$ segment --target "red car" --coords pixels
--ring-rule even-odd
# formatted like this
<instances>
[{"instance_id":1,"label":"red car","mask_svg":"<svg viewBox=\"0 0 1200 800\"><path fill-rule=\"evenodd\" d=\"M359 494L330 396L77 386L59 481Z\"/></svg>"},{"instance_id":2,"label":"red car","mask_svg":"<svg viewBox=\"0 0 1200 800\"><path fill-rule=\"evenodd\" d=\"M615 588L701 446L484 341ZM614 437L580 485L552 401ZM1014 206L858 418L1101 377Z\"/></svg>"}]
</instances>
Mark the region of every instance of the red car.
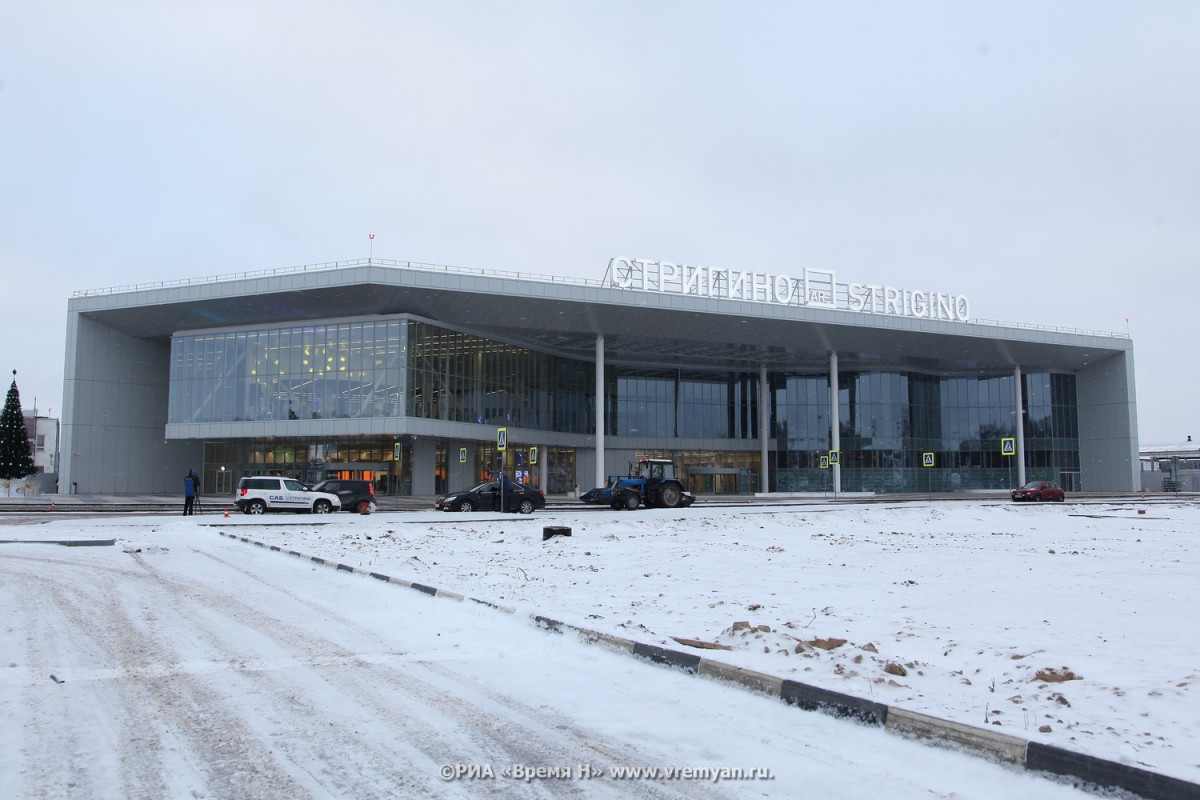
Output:
<instances>
[{"instance_id":1,"label":"red car","mask_svg":"<svg viewBox=\"0 0 1200 800\"><path fill-rule=\"evenodd\" d=\"M1016 489L1012 490L1011 497L1013 501L1053 501L1062 502L1065 498L1065 491L1056 483L1047 481L1033 480Z\"/></svg>"}]
</instances>

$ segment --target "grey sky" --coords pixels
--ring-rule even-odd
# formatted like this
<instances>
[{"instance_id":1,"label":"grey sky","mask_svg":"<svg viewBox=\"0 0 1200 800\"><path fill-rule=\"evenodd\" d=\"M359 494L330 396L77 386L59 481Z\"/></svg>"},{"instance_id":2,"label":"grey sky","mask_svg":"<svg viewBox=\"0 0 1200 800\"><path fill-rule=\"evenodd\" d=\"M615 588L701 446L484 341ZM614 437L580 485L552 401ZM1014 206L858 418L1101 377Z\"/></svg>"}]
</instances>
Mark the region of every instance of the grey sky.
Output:
<instances>
[{"instance_id":1,"label":"grey sky","mask_svg":"<svg viewBox=\"0 0 1200 800\"><path fill-rule=\"evenodd\" d=\"M1200 388L1192 354L1200 268L1200 4L1189 0L1042 2L329 2L71 2L9 3L0 13L0 255L6 287L0 325L5 373L16 367L24 405L60 410L66 301L71 291L363 257L372 232L376 257L599 279L612 255L790 273L809 267L834 270L839 279L967 295L977 318L1124 332L1128 323L1135 342L1140 432L1143 444L1174 442L1200 432L1191 403Z\"/></svg>"}]
</instances>

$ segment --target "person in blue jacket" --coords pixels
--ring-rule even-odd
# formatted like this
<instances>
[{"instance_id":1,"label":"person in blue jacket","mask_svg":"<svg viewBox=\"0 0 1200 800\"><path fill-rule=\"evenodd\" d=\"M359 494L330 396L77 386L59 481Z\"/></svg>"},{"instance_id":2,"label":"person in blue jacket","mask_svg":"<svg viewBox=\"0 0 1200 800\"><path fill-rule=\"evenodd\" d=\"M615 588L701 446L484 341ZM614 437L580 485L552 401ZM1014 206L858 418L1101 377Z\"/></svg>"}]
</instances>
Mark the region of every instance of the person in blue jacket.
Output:
<instances>
[{"instance_id":1,"label":"person in blue jacket","mask_svg":"<svg viewBox=\"0 0 1200 800\"><path fill-rule=\"evenodd\" d=\"M194 505L200 489L200 480L198 475L190 468L188 473L185 477L185 502L183 515L192 515L194 512Z\"/></svg>"},{"instance_id":2,"label":"person in blue jacket","mask_svg":"<svg viewBox=\"0 0 1200 800\"><path fill-rule=\"evenodd\" d=\"M512 494L517 486L507 473L502 473L500 480L501 496L500 501L501 505L499 510L507 511L512 509Z\"/></svg>"}]
</instances>

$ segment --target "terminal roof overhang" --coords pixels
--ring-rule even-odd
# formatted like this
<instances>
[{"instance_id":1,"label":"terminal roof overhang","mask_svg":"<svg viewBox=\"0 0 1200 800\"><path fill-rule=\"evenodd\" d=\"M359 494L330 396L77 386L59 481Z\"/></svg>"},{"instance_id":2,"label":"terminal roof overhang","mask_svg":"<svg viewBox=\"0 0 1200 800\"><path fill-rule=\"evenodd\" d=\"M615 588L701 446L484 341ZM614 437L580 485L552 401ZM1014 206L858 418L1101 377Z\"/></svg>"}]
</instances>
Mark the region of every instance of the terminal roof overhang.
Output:
<instances>
[{"instance_id":1,"label":"terminal roof overhang","mask_svg":"<svg viewBox=\"0 0 1200 800\"><path fill-rule=\"evenodd\" d=\"M448 326L566 356L593 360L597 336L604 336L605 362L633 366L757 370L761 364L771 369L821 370L828 367L830 352L838 353L840 369L901 368L940 373L995 373L1019 366L1024 370L1079 371L1133 348L1129 338L1037 328L940 321L609 288L593 283L548 281L484 273L370 265L226 279L201 280L125 291L86 293L72 299L68 309L138 338L167 338L176 332L403 314L415 315Z\"/></svg>"}]
</instances>

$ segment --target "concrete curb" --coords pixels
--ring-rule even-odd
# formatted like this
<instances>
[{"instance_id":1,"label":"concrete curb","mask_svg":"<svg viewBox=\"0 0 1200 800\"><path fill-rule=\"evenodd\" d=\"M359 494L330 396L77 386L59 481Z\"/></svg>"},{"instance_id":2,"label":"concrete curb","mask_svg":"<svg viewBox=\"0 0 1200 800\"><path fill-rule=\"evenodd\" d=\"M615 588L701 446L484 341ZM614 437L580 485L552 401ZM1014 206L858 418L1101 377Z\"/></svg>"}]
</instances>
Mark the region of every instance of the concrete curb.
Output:
<instances>
[{"instance_id":1,"label":"concrete curb","mask_svg":"<svg viewBox=\"0 0 1200 800\"><path fill-rule=\"evenodd\" d=\"M1200 784L1002 733L942 719L704 658L700 655L643 643L580 627L539 615L530 615L534 625L556 633L573 632L588 643L601 644L614 650L692 674L726 681L801 708L847 718L941 746L956 747L1028 771L1057 776L1084 790L1106 792L1122 790L1150 800L1200 800ZM428 595L460 601L468 600L514 615L516 610L478 599L289 550L218 530L222 536L344 571L415 589Z\"/></svg>"},{"instance_id":2,"label":"concrete curb","mask_svg":"<svg viewBox=\"0 0 1200 800\"><path fill-rule=\"evenodd\" d=\"M958 746L984 754L1001 761L1022 767L1027 767L1026 749L1029 742L1021 738L897 708L889 707L885 725L890 729L902 734Z\"/></svg>"}]
</instances>

